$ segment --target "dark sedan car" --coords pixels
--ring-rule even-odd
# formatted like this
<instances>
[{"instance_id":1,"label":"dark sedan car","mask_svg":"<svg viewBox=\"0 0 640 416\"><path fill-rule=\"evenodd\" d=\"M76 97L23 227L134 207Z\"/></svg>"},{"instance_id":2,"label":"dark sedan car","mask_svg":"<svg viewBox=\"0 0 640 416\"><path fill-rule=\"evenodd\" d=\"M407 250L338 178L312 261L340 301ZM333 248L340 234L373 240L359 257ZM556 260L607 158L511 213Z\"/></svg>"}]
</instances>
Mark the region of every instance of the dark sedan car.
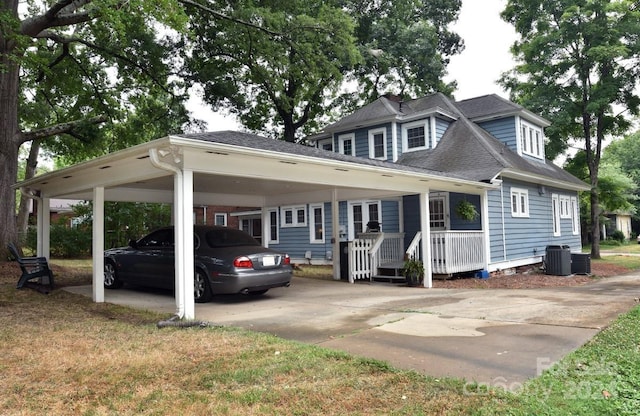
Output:
<instances>
[{"instance_id":1,"label":"dark sedan car","mask_svg":"<svg viewBox=\"0 0 640 416\"><path fill-rule=\"evenodd\" d=\"M263 247L252 237L241 230L217 226L194 226L195 271L194 280L194 296L196 303L208 302L214 294L231 294L238 293L260 295L272 288L289 286L292 275L292 269L288 255ZM174 227L166 227L155 231L137 241L132 240L128 247L105 250L104 287L110 289L120 288L125 282L140 286L174 289Z\"/></svg>"}]
</instances>

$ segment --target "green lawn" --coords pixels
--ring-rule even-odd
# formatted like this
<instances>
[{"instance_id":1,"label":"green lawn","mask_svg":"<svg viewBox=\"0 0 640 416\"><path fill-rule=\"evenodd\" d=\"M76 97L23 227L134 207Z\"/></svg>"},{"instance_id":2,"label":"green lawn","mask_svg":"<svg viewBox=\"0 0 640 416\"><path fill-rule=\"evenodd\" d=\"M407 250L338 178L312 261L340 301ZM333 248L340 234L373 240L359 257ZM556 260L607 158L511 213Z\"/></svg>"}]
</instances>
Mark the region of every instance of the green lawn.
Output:
<instances>
[{"instance_id":1,"label":"green lawn","mask_svg":"<svg viewBox=\"0 0 640 416\"><path fill-rule=\"evenodd\" d=\"M486 415L635 415L640 407L640 307L620 318L586 345L568 356L541 376L522 385L518 393L504 392L497 386L476 385L457 379L438 379L395 369L383 362L355 357L347 354L235 328L159 329L154 324L167 316L106 304L95 304L88 299L59 290L45 296L31 290L15 290L16 272L3 266L0 270L0 346L0 415L208 415L212 414L301 415L362 415L381 414L404 415L463 414ZM66 285L90 282L87 265L66 263L74 268L57 268L58 281Z\"/></svg>"}]
</instances>

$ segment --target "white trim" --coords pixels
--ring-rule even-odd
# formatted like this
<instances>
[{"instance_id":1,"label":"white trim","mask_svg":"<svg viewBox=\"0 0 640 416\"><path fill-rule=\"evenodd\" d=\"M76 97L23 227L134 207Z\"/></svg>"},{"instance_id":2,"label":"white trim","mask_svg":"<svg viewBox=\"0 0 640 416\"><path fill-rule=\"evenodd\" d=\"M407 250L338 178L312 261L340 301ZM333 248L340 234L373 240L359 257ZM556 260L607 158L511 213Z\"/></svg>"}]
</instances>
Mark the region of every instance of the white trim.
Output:
<instances>
[{"instance_id":1,"label":"white trim","mask_svg":"<svg viewBox=\"0 0 640 416\"><path fill-rule=\"evenodd\" d=\"M530 214L529 205L529 199L528 190L523 188L511 187L510 192L510 208L512 217L521 218L528 218ZM514 207L514 195L517 199ZM524 201L524 207L521 205Z\"/></svg>"},{"instance_id":2,"label":"white trim","mask_svg":"<svg viewBox=\"0 0 640 416\"><path fill-rule=\"evenodd\" d=\"M553 237L557 237L561 236L560 208L560 200L558 194L552 194L552 203L551 207L552 213L552 223Z\"/></svg>"},{"instance_id":3,"label":"white trim","mask_svg":"<svg viewBox=\"0 0 640 416\"><path fill-rule=\"evenodd\" d=\"M435 149L437 145L436 130L436 118L437 117L434 116L430 117L430 135L431 141L430 139L431 144L430 145L431 149Z\"/></svg>"},{"instance_id":4,"label":"white trim","mask_svg":"<svg viewBox=\"0 0 640 416\"><path fill-rule=\"evenodd\" d=\"M396 121L391 123L392 149L392 153L393 163L397 162L398 158L398 144L397 129L397 125Z\"/></svg>"},{"instance_id":5,"label":"white trim","mask_svg":"<svg viewBox=\"0 0 640 416\"><path fill-rule=\"evenodd\" d=\"M571 198L566 195L562 195L559 197L560 201L560 218L563 219L568 219L572 218L571 209Z\"/></svg>"},{"instance_id":6,"label":"white trim","mask_svg":"<svg viewBox=\"0 0 640 416\"><path fill-rule=\"evenodd\" d=\"M488 267L488 271L491 272L523 266L527 265L531 265L541 263L543 256L535 256L524 258L505 261L500 262L490 263Z\"/></svg>"},{"instance_id":7,"label":"white trim","mask_svg":"<svg viewBox=\"0 0 640 416\"><path fill-rule=\"evenodd\" d=\"M374 159L383 160L387 160L387 148L388 144L387 139L387 128L379 128L373 129L368 131L369 158ZM383 156L375 156L375 136L380 135L378 134L382 134L383 148Z\"/></svg>"},{"instance_id":8,"label":"white trim","mask_svg":"<svg viewBox=\"0 0 640 416\"><path fill-rule=\"evenodd\" d=\"M579 205L577 199L577 197L571 197L570 200L571 205L572 223L572 231L573 235L579 235L580 233L580 224Z\"/></svg>"},{"instance_id":9,"label":"white trim","mask_svg":"<svg viewBox=\"0 0 640 416\"><path fill-rule=\"evenodd\" d=\"M539 159L544 160L545 155L544 146L544 132L542 128L524 120L521 118L518 127L519 134L520 152L521 155L527 155ZM523 129L525 133L523 137Z\"/></svg>"},{"instance_id":10,"label":"white trim","mask_svg":"<svg viewBox=\"0 0 640 416\"><path fill-rule=\"evenodd\" d=\"M339 153L347 155L356 156L355 145L355 134L353 133L348 133L350 134L339 135L338 137ZM345 142L350 140L351 142L351 152L349 153L345 153L345 149L344 146Z\"/></svg>"},{"instance_id":11,"label":"white trim","mask_svg":"<svg viewBox=\"0 0 640 416\"><path fill-rule=\"evenodd\" d=\"M402 146L403 152L409 152L427 149L429 142L429 120L427 119L425 120L420 120L415 122L407 123L402 125ZM422 126L424 133L424 145L416 147L408 148L408 130L418 128Z\"/></svg>"},{"instance_id":12,"label":"white trim","mask_svg":"<svg viewBox=\"0 0 640 416\"><path fill-rule=\"evenodd\" d=\"M308 222L309 224L309 228L310 244L324 244L325 242L326 230L324 210L324 203L319 203L315 204L309 204L309 218ZM316 239L315 228L316 225L315 220L315 210L320 208L322 221L320 225L321 229L322 236L320 239Z\"/></svg>"}]
</instances>

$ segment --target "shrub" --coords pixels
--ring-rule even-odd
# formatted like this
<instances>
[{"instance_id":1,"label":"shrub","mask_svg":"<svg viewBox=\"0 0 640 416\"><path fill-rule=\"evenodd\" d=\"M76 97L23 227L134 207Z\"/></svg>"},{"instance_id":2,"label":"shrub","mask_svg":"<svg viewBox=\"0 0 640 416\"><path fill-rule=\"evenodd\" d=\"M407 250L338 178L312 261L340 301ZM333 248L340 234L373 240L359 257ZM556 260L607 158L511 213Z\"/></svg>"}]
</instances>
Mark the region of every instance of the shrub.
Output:
<instances>
[{"instance_id":1,"label":"shrub","mask_svg":"<svg viewBox=\"0 0 640 416\"><path fill-rule=\"evenodd\" d=\"M621 242L624 242L626 238L622 231L616 229L612 234L611 233L610 239Z\"/></svg>"}]
</instances>

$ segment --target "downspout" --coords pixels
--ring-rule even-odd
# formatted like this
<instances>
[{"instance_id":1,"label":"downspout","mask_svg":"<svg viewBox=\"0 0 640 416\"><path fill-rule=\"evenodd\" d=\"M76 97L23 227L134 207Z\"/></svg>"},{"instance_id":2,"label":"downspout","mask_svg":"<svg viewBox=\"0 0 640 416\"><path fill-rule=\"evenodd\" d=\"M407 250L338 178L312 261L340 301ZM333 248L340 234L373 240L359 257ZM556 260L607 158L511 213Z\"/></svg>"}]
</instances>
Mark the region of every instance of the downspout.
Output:
<instances>
[{"instance_id":1,"label":"downspout","mask_svg":"<svg viewBox=\"0 0 640 416\"><path fill-rule=\"evenodd\" d=\"M178 168L170 164L160 161L158 154L158 150L155 148L149 149L150 160L153 166L159 169L165 170L171 172L179 178L182 176L182 171ZM176 292L176 315L181 318L185 316L185 310L184 297L180 294ZM173 205L175 205L175 188L174 191L174 201ZM179 285L178 284L176 288L177 290Z\"/></svg>"}]
</instances>

